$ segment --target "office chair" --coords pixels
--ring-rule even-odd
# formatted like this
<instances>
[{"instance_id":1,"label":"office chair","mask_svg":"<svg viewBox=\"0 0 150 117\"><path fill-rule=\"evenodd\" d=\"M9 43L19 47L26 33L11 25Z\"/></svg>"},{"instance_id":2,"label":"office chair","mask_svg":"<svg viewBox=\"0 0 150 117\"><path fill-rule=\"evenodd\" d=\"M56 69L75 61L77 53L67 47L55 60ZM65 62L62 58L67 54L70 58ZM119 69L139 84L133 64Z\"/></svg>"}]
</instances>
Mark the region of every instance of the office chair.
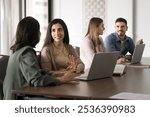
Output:
<instances>
[{"instance_id":1,"label":"office chair","mask_svg":"<svg viewBox=\"0 0 150 117\"><path fill-rule=\"evenodd\" d=\"M9 56L7 55L0 55L0 100L3 99L3 83L5 76L8 62Z\"/></svg>"}]
</instances>

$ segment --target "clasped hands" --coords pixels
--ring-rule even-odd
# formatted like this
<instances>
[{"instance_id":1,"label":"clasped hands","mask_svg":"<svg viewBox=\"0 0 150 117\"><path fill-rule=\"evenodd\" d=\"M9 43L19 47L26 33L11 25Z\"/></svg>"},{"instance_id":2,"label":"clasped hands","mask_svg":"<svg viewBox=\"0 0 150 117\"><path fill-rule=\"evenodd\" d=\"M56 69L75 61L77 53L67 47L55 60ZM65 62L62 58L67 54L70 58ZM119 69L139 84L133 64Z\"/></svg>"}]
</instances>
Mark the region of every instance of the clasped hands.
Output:
<instances>
[{"instance_id":1,"label":"clasped hands","mask_svg":"<svg viewBox=\"0 0 150 117\"><path fill-rule=\"evenodd\" d=\"M66 83L72 81L78 81L77 77L76 79L75 77L79 75L80 75L81 71L79 67L78 66L77 60L76 59L73 55L69 55L69 59L70 63L69 61L68 66L65 71L66 72L62 72L65 73L60 77L57 78L62 82L60 83Z\"/></svg>"},{"instance_id":2,"label":"clasped hands","mask_svg":"<svg viewBox=\"0 0 150 117\"><path fill-rule=\"evenodd\" d=\"M79 67L78 66L77 60L73 55L69 55L69 62L70 60L68 67L67 66L67 71L71 71L78 74L82 72L81 71Z\"/></svg>"}]
</instances>

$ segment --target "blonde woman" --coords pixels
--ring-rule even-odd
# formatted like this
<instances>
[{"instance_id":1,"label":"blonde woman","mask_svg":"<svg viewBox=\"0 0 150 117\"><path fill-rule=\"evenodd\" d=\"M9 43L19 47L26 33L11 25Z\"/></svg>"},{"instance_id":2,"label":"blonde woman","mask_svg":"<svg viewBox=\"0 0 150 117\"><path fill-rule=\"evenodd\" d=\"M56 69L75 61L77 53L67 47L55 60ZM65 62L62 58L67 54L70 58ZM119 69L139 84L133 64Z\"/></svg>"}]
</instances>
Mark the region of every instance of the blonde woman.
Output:
<instances>
[{"instance_id":1,"label":"blonde woman","mask_svg":"<svg viewBox=\"0 0 150 117\"><path fill-rule=\"evenodd\" d=\"M82 39L81 44L80 55L81 53L81 59L84 63L85 65L85 69L90 67L91 64L95 53L101 52L105 52L105 50L103 40L101 36L99 35L102 35L104 30L105 30L103 21L102 19L97 17L94 17L90 19L87 32L84 39Z\"/></svg>"}]
</instances>

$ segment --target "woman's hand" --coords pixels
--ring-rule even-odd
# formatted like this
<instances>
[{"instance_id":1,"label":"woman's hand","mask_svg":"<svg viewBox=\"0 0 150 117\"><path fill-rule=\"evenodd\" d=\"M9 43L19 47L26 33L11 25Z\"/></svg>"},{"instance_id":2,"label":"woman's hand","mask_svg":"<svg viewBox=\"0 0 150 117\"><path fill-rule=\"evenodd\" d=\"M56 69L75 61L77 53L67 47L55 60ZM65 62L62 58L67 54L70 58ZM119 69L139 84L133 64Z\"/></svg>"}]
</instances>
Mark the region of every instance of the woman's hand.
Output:
<instances>
[{"instance_id":1,"label":"woman's hand","mask_svg":"<svg viewBox=\"0 0 150 117\"><path fill-rule=\"evenodd\" d=\"M73 55L69 55L69 58L70 62L68 68L67 66L67 70L70 70L76 72L77 65L77 61L75 57Z\"/></svg>"},{"instance_id":2,"label":"woman's hand","mask_svg":"<svg viewBox=\"0 0 150 117\"><path fill-rule=\"evenodd\" d=\"M66 83L72 81L77 81L77 79L75 77L79 75L71 71L69 71L67 72L61 77L57 77L58 80L62 83Z\"/></svg>"},{"instance_id":3,"label":"woman's hand","mask_svg":"<svg viewBox=\"0 0 150 117\"><path fill-rule=\"evenodd\" d=\"M56 77L59 77L64 75L67 71L65 70L60 70L56 71L51 71L51 74Z\"/></svg>"}]
</instances>

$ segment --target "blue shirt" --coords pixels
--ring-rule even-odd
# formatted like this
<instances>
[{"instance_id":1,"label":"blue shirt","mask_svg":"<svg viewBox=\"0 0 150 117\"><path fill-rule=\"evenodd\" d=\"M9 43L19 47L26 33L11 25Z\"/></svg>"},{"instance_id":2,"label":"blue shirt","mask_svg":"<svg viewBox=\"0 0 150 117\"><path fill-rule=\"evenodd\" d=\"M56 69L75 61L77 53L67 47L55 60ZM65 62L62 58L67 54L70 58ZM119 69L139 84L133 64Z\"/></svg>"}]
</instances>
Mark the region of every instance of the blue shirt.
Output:
<instances>
[{"instance_id":1,"label":"blue shirt","mask_svg":"<svg viewBox=\"0 0 150 117\"><path fill-rule=\"evenodd\" d=\"M121 46L121 41L118 36L117 33L112 33L106 37L104 41L105 47L106 48L108 52L119 51L120 51L120 55L119 58L127 54L128 51L130 54L134 54L133 53L135 46L135 45L133 41L130 37L126 36L125 35L124 45L122 49Z\"/></svg>"}]
</instances>

